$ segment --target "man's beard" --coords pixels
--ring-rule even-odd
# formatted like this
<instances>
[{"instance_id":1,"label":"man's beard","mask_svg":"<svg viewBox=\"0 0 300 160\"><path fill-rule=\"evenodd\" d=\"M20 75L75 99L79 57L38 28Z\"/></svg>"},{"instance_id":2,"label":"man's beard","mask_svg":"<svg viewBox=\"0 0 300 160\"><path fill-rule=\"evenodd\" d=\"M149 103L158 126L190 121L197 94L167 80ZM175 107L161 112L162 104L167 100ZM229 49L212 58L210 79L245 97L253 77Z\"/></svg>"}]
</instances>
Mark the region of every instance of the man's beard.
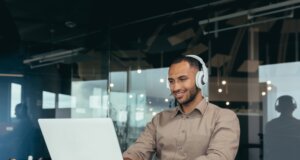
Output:
<instances>
[{"instance_id":1,"label":"man's beard","mask_svg":"<svg viewBox=\"0 0 300 160\"><path fill-rule=\"evenodd\" d=\"M184 101L180 103L177 99L177 101L180 105L184 105L188 104L193 101L199 92L200 91L196 86L195 88L189 91L190 95L187 100Z\"/></svg>"}]
</instances>

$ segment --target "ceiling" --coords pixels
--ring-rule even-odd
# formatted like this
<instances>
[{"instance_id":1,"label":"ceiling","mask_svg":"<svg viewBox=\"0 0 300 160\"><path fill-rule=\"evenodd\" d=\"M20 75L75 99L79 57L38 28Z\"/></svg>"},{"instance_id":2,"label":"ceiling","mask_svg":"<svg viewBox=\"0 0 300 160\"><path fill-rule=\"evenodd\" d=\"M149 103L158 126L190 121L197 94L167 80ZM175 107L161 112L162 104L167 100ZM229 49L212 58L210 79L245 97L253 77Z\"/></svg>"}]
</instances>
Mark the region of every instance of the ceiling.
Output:
<instances>
[{"instance_id":1,"label":"ceiling","mask_svg":"<svg viewBox=\"0 0 300 160\"><path fill-rule=\"evenodd\" d=\"M0 0L0 42L1 46L0 52L2 57L11 56L17 46L21 46L25 51L19 54L25 59L31 56L59 49L74 49L82 47L88 50L95 49L101 53L111 52L113 70L121 70L132 65L138 61L145 68L156 68L168 66L174 56L181 54L199 54L210 65L212 74L216 75L220 72L229 76L242 77L256 72L258 64L268 64L292 61L298 58L298 42L295 43L300 27L298 8L300 4L299 0L288 1L278 0L248 0L244 1L232 0L183 0L179 1L169 0L160 1L156 0L139 1L135 0L129 1L115 0L109 1L87 0L48 0L44 1L34 0ZM256 11L262 8L272 8L266 11ZM251 32L248 26L256 26ZM275 20L280 18L284 20ZM254 55L250 53L259 53Z\"/></svg>"}]
</instances>

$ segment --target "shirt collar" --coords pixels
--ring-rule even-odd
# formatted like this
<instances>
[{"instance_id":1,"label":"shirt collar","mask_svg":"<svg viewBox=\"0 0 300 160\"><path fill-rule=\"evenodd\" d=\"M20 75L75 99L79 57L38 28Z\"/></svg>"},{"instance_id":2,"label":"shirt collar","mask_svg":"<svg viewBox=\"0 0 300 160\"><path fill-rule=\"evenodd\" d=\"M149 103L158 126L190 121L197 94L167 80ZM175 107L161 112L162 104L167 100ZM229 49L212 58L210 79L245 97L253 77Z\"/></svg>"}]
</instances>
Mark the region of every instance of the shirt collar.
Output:
<instances>
[{"instance_id":1,"label":"shirt collar","mask_svg":"<svg viewBox=\"0 0 300 160\"><path fill-rule=\"evenodd\" d=\"M197 104L195 108L193 109L196 110L201 111L199 112L203 115L205 113L208 103L205 99L204 97L201 102ZM177 106L175 110L173 115L171 116L174 117L180 114L184 114L184 113L180 105L178 106Z\"/></svg>"}]
</instances>

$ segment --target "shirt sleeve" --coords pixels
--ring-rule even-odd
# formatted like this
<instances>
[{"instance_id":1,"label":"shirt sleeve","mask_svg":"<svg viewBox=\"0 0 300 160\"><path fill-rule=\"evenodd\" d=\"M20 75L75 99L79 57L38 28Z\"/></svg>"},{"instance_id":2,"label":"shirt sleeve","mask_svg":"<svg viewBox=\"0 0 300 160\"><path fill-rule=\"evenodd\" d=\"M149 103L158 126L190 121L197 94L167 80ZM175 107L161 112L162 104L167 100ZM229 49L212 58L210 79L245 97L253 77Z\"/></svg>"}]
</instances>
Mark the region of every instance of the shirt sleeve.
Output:
<instances>
[{"instance_id":1,"label":"shirt sleeve","mask_svg":"<svg viewBox=\"0 0 300 160\"><path fill-rule=\"evenodd\" d=\"M128 148L123 154L124 159L125 158L129 158L133 160L151 160L154 153L155 153L156 147L156 139L155 141L156 133L155 121L156 117L154 117L151 122L150 122L146 125L145 129L138 138L135 143Z\"/></svg>"},{"instance_id":2,"label":"shirt sleeve","mask_svg":"<svg viewBox=\"0 0 300 160\"><path fill-rule=\"evenodd\" d=\"M234 160L239 146L240 132L240 128L239 121L236 115L233 111L226 109L221 109L219 113L216 117L215 129L214 129L207 152L207 154L202 156L197 157L196 160Z\"/></svg>"}]
</instances>

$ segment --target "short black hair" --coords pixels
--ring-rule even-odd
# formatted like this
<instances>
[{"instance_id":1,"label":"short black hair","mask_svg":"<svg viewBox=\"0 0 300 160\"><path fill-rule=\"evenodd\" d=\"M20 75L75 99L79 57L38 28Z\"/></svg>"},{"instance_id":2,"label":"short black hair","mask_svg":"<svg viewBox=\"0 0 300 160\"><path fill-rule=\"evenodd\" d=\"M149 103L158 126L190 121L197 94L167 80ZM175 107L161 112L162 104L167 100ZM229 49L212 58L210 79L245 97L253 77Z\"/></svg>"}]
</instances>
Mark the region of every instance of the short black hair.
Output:
<instances>
[{"instance_id":1,"label":"short black hair","mask_svg":"<svg viewBox=\"0 0 300 160\"><path fill-rule=\"evenodd\" d=\"M190 65L191 66L197 68L199 70L201 70L202 66L198 60L194 58L186 56L180 55L182 56L180 56L173 60L170 66L174 64L181 63L179 62L185 61L189 63Z\"/></svg>"}]
</instances>

